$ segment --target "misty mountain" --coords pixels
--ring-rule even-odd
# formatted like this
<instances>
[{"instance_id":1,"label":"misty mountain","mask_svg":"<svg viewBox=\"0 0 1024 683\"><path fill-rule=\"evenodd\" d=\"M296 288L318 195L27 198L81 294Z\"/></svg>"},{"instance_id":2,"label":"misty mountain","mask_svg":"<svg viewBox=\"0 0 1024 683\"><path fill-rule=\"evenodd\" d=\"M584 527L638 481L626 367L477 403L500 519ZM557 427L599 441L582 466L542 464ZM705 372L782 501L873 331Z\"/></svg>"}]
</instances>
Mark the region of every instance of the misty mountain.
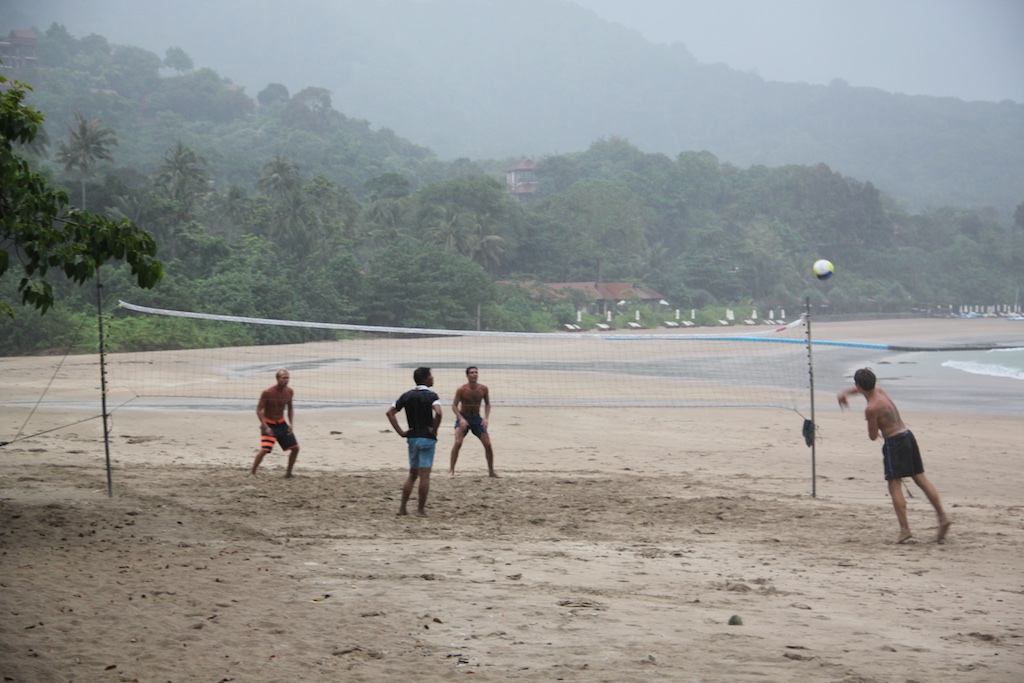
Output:
<instances>
[{"instance_id":1,"label":"misty mountain","mask_svg":"<svg viewBox=\"0 0 1024 683\"><path fill-rule=\"evenodd\" d=\"M1024 105L893 94L870 88L855 88L838 79L828 86L769 82L754 74L697 62L684 46L651 44L636 32L608 22L566 0L376 0L311 0L287 3L252 0L213 3L185 0L166 5L110 0L81 3L39 0L0 10L2 25L45 28L54 20L83 35L91 31L162 54L175 46L243 86L251 97L275 82L294 92L310 85L330 90L336 110L390 129L446 158L510 158L580 151L599 138L624 138L644 151L668 154L705 150L736 166L826 163L838 172L871 182L915 210L944 205L996 208L1006 221L1024 196Z\"/></svg>"}]
</instances>

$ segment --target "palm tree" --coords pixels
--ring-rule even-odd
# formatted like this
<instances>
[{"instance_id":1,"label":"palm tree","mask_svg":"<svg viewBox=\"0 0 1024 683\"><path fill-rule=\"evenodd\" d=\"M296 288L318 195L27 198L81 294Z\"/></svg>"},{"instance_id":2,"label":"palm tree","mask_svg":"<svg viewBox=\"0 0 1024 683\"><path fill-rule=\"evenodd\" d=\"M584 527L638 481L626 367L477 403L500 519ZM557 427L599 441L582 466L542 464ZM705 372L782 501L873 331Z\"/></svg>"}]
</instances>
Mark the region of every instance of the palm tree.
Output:
<instances>
[{"instance_id":1,"label":"palm tree","mask_svg":"<svg viewBox=\"0 0 1024 683\"><path fill-rule=\"evenodd\" d=\"M308 220L308 203L302 194L297 193L288 198L284 206L279 209L277 216L277 223L275 233L269 237L280 245L288 245L290 251L304 259L308 257L312 242L311 226Z\"/></svg>"},{"instance_id":2,"label":"palm tree","mask_svg":"<svg viewBox=\"0 0 1024 683\"><path fill-rule=\"evenodd\" d=\"M264 165L260 176L257 181L257 186L274 204L274 223L269 228L268 237L282 246L294 242L292 248L301 252L308 243L308 234L306 218L307 207L303 191L303 180L298 165L279 153L269 162Z\"/></svg>"},{"instance_id":3,"label":"palm tree","mask_svg":"<svg viewBox=\"0 0 1024 683\"><path fill-rule=\"evenodd\" d=\"M406 224L408 209L407 205L400 200L390 199L378 199L373 201L364 213L365 219L366 236L377 246L382 246L388 243L404 239L409 236L409 230Z\"/></svg>"},{"instance_id":4,"label":"palm tree","mask_svg":"<svg viewBox=\"0 0 1024 683\"><path fill-rule=\"evenodd\" d=\"M505 241L501 236L492 234L484 234L483 226L478 226L477 232L469 237L469 249L467 255L480 265L492 276L496 273L501 264L501 257L505 247Z\"/></svg>"},{"instance_id":5,"label":"palm tree","mask_svg":"<svg viewBox=\"0 0 1024 683\"><path fill-rule=\"evenodd\" d=\"M191 216L191 211L196 199L208 190L210 175L204 158L198 155L179 140L176 146L163 157L163 162L157 172L156 181L166 190L168 197L178 205L178 221L187 221Z\"/></svg>"},{"instance_id":6,"label":"palm tree","mask_svg":"<svg viewBox=\"0 0 1024 683\"><path fill-rule=\"evenodd\" d=\"M131 195L118 195L114 197L114 206L110 207L106 207L106 211L113 220L127 219L135 223L140 223L144 221L146 204L142 197L133 194Z\"/></svg>"},{"instance_id":7,"label":"palm tree","mask_svg":"<svg viewBox=\"0 0 1024 683\"><path fill-rule=\"evenodd\" d=\"M251 224L252 204L245 190L237 185L232 185L226 194L215 196L220 198L220 214L224 220L217 222L224 227L220 232L230 240L234 240L243 228Z\"/></svg>"},{"instance_id":8,"label":"palm tree","mask_svg":"<svg viewBox=\"0 0 1024 683\"><path fill-rule=\"evenodd\" d=\"M448 207L440 209L440 214L436 216L435 221L426 231L426 237L428 242L442 247L447 251L457 252L465 255L470 249L470 240L472 233L472 219Z\"/></svg>"},{"instance_id":9,"label":"palm tree","mask_svg":"<svg viewBox=\"0 0 1024 683\"><path fill-rule=\"evenodd\" d=\"M99 118L87 119L76 111L75 116L76 124L74 128L68 127L70 137L68 142L59 141L56 157L58 162L64 164L64 173L70 173L77 169L80 175L82 198L82 209L87 210L85 179L91 175L99 161L113 162L109 147L118 145L113 129L101 127Z\"/></svg>"},{"instance_id":10,"label":"palm tree","mask_svg":"<svg viewBox=\"0 0 1024 683\"><path fill-rule=\"evenodd\" d=\"M269 197L283 203L299 193L302 185L302 178L297 164L282 155L278 154L271 161L264 165L261 175L257 182L257 187Z\"/></svg>"}]
</instances>

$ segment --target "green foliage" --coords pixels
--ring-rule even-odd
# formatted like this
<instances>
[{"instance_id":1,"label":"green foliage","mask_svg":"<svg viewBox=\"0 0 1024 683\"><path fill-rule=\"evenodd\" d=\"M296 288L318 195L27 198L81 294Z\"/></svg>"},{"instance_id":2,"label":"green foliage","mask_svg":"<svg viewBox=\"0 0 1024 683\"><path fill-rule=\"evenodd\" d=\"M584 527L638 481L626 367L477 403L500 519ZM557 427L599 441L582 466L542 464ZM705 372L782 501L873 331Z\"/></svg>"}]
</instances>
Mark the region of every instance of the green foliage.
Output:
<instances>
[{"instance_id":1,"label":"green foliage","mask_svg":"<svg viewBox=\"0 0 1024 683\"><path fill-rule=\"evenodd\" d=\"M409 195L411 191L411 183L406 177L399 173L395 172L390 172L370 179L364 185L366 190L370 193L369 198L372 201L383 199L401 199Z\"/></svg>"},{"instance_id":2,"label":"green foliage","mask_svg":"<svg viewBox=\"0 0 1024 683\"><path fill-rule=\"evenodd\" d=\"M722 320L726 320L726 315L727 307L716 306L714 307L705 307L696 309L696 317L691 321L698 326L715 327L719 327Z\"/></svg>"},{"instance_id":3,"label":"green foliage","mask_svg":"<svg viewBox=\"0 0 1024 683\"><path fill-rule=\"evenodd\" d=\"M561 301L552 306L551 314L555 320L560 325L571 324L575 324L576 320L576 313L577 309L570 303L566 301Z\"/></svg>"},{"instance_id":4,"label":"green foliage","mask_svg":"<svg viewBox=\"0 0 1024 683\"><path fill-rule=\"evenodd\" d=\"M406 240L389 245L378 252L369 263L366 281L368 300L362 308L367 323L378 325L457 329L476 329L478 308L493 297L491 283L483 269L466 258L440 248L422 245Z\"/></svg>"},{"instance_id":5,"label":"green foliage","mask_svg":"<svg viewBox=\"0 0 1024 683\"><path fill-rule=\"evenodd\" d=\"M129 317L111 317L106 321L106 348L112 352L135 352L182 348L213 348L251 345L257 343L251 327L223 322L171 317L133 315Z\"/></svg>"},{"instance_id":6,"label":"green foliage","mask_svg":"<svg viewBox=\"0 0 1024 683\"><path fill-rule=\"evenodd\" d=\"M194 65L192 60L184 50L177 46L167 48L163 64L166 66L180 73L192 70Z\"/></svg>"},{"instance_id":7,"label":"green foliage","mask_svg":"<svg viewBox=\"0 0 1024 683\"><path fill-rule=\"evenodd\" d=\"M518 208L510 198L502 185L492 178L480 175L470 175L429 185L421 190L416 197L414 223L410 226L412 231L424 241L462 255L476 262L489 272L496 272L501 268L506 249L516 244L516 223Z\"/></svg>"},{"instance_id":8,"label":"green foliage","mask_svg":"<svg viewBox=\"0 0 1024 683\"><path fill-rule=\"evenodd\" d=\"M482 328L488 330L522 332L547 332L555 328L558 323L549 311L550 303L546 301L540 301L532 297L527 289L518 285L498 283L494 289L494 299L483 305L481 310Z\"/></svg>"},{"instance_id":9,"label":"green foliage","mask_svg":"<svg viewBox=\"0 0 1024 683\"><path fill-rule=\"evenodd\" d=\"M645 228L652 218L641 197L617 184L604 180L583 180L570 187L566 192L553 196L538 207L538 211L546 214L547 221L558 233L548 235L549 257L557 259L556 263L548 263L549 268L560 262L574 275L569 279L604 281L628 278L634 261L642 252L645 241Z\"/></svg>"},{"instance_id":10,"label":"green foliage","mask_svg":"<svg viewBox=\"0 0 1024 683\"><path fill-rule=\"evenodd\" d=\"M97 326L94 306L85 305L76 311L65 305L55 305L44 315L0 316L0 346L4 351L4 355L52 354L94 352L96 347L90 344L93 340L92 332ZM18 296L17 281L8 277L0 278L0 301L12 301Z\"/></svg>"},{"instance_id":11,"label":"green foliage","mask_svg":"<svg viewBox=\"0 0 1024 683\"><path fill-rule=\"evenodd\" d=\"M86 209L86 200L85 179L93 173L99 161L113 162L109 147L117 145L116 137L111 129L102 127L98 119L88 119L76 111L75 115L76 127L68 127L69 139L67 143L62 141L58 143L57 161L63 165L65 173L71 174L76 171L80 174L82 186L82 208Z\"/></svg>"},{"instance_id":12,"label":"green foliage","mask_svg":"<svg viewBox=\"0 0 1024 683\"><path fill-rule=\"evenodd\" d=\"M92 278L101 264L111 260L123 260L129 265L140 287L152 288L162 276L162 265L155 259L156 245L152 237L127 220L114 221L83 211L68 208L66 194L49 188L44 178L31 170L28 163L14 152L14 144L31 142L36 135L43 116L23 104L25 94L24 85L14 82L0 92L0 247L0 277L6 276L12 266L11 255L17 256L22 277L17 288L23 304L32 306L44 314L54 303L53 287L46 278L51 267L60 270L66 278L79 285ZM4 300L1 309L13 317L13 308ZM0 86L9 82L0 77Z\"/></svg>"},{"instance_id":13,"label":"green foliage","mask_svg":"<svg viewBox=\"0 0 1024 683\"><path fill-rule=\"evenodd\" d=\"M205 68L161 80L159 89L147 96L145 112L171 111L189 121L204 120L218 122L226 122L243 117L253 111L254 106L251 100L244 94L244 90L223 79L212 69Z\"/></svg>"},{"instance_id":14,"label":"green foliage","mask_svg":"<svg viewBox=\"0 0 1024 683\"><path fill-rule=\"evenodd\" d=\"M333 255L327 263L309 270L295 284L296 291L308 308L308 319L316 321L357 323L363 319L364 313L362 309L366 296L364 279L358 262L352 253L340 252Z\"/></svg>"},{"instance_id":15,"label":"green foliage","mask_svg":"<svg viewBox=\"0 0 1024 683\"><path fill-rule=\"evenodd\" d=\"M193 207L208 190L211 179L205 159L179 140L173 149L169 150L163 157L155 178L155 183L168 199L177 205L175 220L180 221L188 220L193 214Z\"/></svg>"},{"instance_id":16,"label":"green foliage","mask_svg":"<svg viewBox=\"0 0 1024 683\"><path fill-rule=\"evenodd\" d=\"M159 70L162 61L152 52L133 46L121 46L109 51L109 64L105 70L106 81L104 90L115 91L119 96L133 100L143 98L160 85ZM190 64L188 57L181 51L177 64L182 67L186 62Z\"/></svg>"},{"instance_id":17,"label":"green foliage","mask_svg":"<svg viewBox=\"0 0 1024 683\"><path fill-rule=\"evenodd\" d=\"M701 310L698 322L716 327L726 308L800 307L805 297L835 313L892 313L931 303L1011 301L1024 273L1024 203L1011 226L990 211L945 207L912 216L873 185L838 174L826 165L736 168L707 152L645 153L624 138L600 138L584 151L537 159L538 189L532 201L513 200L501 179L514 160L438 160L429 150L335 110L325 87L309 87L290 97L284 85L270 84L258 96L258 109L241 90L208 68L193 73L181 53L163 61L178 74L161 78L159 57L110 45L99 35L77 40L55 24L39 42L47 65L33 76L45 85L33 100L51 106L72 133L58 156L72 177L44 157L17 157L14 150L38 139L42 116L21 103L27 91L11 87L1 101L18 115L2 117L8 148L0 197L22 203L21 219L4 212L3 222L51 225L26 246L45 249L34 262L25 245L0 251L0 273L22 267L26 280L0 279L7 292L35 305L61 300L52 312L67 327L91 317L96 292L77 288L103 262L103 292L109 308L118 298L149 306L260 318L517 331L548 331L578 320L587 329L604 320L581 294L553 300L501 281L625 281L656 290L676 308ZM228 326L176 319L157 323L134 315L113 315L111 340L119 350L304 341L334 337L331 332L284 327ZM49 326L38 336L0 320L0 336L13 352L41 352L62 338ZM633 303L613 320L619 328L639 317L644 328L663 325L669 309ZM75 181L106 218L66 209ZM811 278L809 264L823 256L837 264L837 277L824 284ZM118 163L95 172L117 141ZM51 282L44 277L48 268L62 268L67 279ZM54 206L61 209L56 223L41 220ZM135 55L134 68L117 55ZM154 259L157 243L164 265Z\"/></svg>"},{"instance_id":18,"label":"green foliage","mask_svg":"<svg viewBox=\"0 0 1024 683\"><path fill-rule=\"evenodd\" d=\"M323 88L307 87L292 97L288 102L282 114L282 121L290 127L303 130L323 132L329 130L333 121L337 121L343 118L339 113L333 110L329 91Z\"/></svg>"},{"instance_id":19,"label":"green foliage","mask_svg":"<svg viewBox=\"0 0 1024 683\"><path fill-rule=\"evenodd\" d=\"M261 106L270 106L287 103L290 97L287 87L279 83L271 83L258 93L257 100Z\"/></svg>"}]
</instances>

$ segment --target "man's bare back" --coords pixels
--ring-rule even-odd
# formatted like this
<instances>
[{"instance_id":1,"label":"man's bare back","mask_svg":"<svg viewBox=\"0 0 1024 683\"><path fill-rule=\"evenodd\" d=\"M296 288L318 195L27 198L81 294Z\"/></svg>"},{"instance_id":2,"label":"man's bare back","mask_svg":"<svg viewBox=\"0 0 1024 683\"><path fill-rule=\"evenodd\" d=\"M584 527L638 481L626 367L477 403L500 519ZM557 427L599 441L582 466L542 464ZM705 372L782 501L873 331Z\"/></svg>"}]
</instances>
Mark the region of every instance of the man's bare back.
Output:
<instances>
[{"instance_id":1,"label":"man's bare back","mask_svg":"<svg viewBox=\"0 0 1024 683\"><path fill-rule=\"evenodd\" d=\"M866 393L867 403L865 410L866 419L870 422L875 424L879 433L886 439L907 430L895 404L885 391L877 387L868 396Z\"/></svg>"}]
</instances>

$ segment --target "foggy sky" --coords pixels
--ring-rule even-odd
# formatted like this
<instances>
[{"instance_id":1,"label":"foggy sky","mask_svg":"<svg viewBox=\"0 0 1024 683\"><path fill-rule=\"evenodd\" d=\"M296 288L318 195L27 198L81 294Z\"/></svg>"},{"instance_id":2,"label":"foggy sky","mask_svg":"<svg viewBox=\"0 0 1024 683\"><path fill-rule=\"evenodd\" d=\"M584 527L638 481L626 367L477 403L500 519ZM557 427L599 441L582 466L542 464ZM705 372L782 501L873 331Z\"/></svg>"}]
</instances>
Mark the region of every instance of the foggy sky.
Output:
<instances>
[{"instance_id":1,"label":"foggy sky","mask_svg":"<svg viewBox=\"0 0 1024 683\"><path fill-rule=\"evenodd\" d=\"M724 63L737 70L754 72L765 79L793 83L826 84L838 77L857 87L872 87L898 94L944 96L995 102L1007 99L1024 104L1024 0L572 0L575 4L592 10L602 18L636 30L654 43L683 43L700 63Z\"/></svg>"},{"instance_id":2,"label":"foggy sky","mask_svg":"<svg viewBox=\"0 0 1024 683\"><path fill-rule=\"evenodd\" d=\"M752 72L767 80L824 85L839 77L855 87L874 87L892 93L940 96L995 102L1007 99L1024 104L1024 0L552 0L588 8L602 19L630 28L654 43L683 43L700 64L724 63L737 70ZM197 59L197 66L210 66L229 77L237 77L209 45L191 45L186 27L215 21L229 28L239 3L210 0L202 12L189 11L176 3L158 3L154 0L0 0L0 7L17 16L22 7L28 15L41 13L44 6L78 37L94 31L117 43L137 45L162 55L166 48L176 44ZM159 20L170 11L175 15L174 23ZM233 49L249 49L243 44L232 44ZM254 93L266 83L252 84ZM478 0L507 3L515 0Z\"/></svg>"}]
</instances>

